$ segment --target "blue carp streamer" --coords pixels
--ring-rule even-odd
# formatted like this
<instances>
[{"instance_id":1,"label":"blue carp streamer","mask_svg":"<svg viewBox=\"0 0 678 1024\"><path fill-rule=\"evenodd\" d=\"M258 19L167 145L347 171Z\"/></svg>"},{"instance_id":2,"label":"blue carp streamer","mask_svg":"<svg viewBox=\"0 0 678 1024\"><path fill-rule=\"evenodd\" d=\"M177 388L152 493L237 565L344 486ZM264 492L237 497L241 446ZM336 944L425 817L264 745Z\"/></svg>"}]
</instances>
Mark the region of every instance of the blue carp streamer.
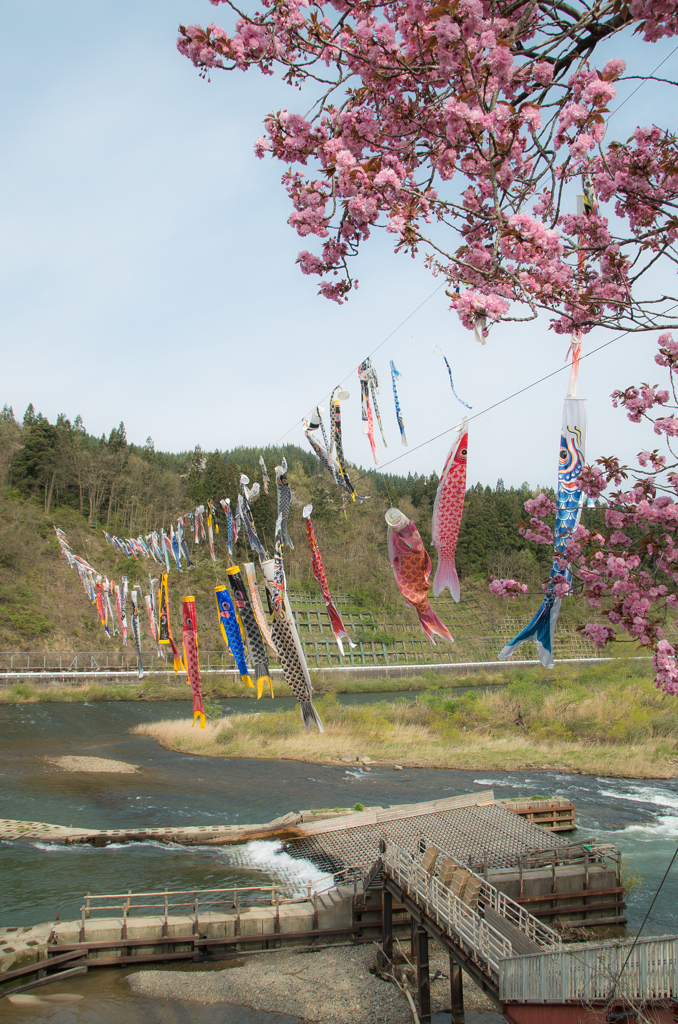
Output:
<instances>
[{"instance_id":1,"label":"blue carp streamer","mask_svg":"<svg viewBox=\"0 0 678 1024\"><path fill-rule=\"evenodd\" d=\"M443 353L443 357L448 371L452 391L455 397L462 405L469 409L472 409L472 406L462 400L457 394L454 385L453 381L452 372L448 361L445 355Z\"/></svg>"},{"instance_id":2,"label":"blue carp streamer","mask_svg":"<svg viewBox=\"0 0 678 1024\"><path fill-rule=\"evenodd\" d=\"M397 420L403 445L408 446L397 390L396 380L402 375L396 368L393 360L390 360L390 366L395 407Z\"/></svg>"},{"instance_id":3,"label":"blue carp streamer","mask_svg":"<svg viewBox=\"0 0 678 1024\"><path fill-rule=\"evenodd\" d=\"M555 631L561 605L562 594L572 587L572 573L570 565L562 567L567 558L567 543L579 524L584 497L580 482L580 477L586 463L587 413L585 400L566 399L564 403L560 439L556 517L554 536L554 559L545 595L540 607L527 626L508 643L497 656L504 661L527 640L536 640L538 659L545 668L553 668L555 663L553 654Z\"/></svg>"}]
</instances>

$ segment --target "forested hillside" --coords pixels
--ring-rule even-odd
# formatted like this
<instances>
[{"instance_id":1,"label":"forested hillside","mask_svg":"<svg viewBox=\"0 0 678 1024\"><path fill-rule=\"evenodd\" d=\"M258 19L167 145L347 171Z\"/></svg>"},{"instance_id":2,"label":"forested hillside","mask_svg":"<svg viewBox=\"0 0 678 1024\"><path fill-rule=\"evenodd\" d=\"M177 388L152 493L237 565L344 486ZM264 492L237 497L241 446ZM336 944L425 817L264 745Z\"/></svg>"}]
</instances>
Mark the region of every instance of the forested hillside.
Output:
<instances>
[{"instance_id":1,"label":"forested hillside","mask_svg":"<svg viewBox=\"0 0 678 1024\"><path fill-rule=\"evenodd\" d=\"M74 552L116 580L124 573L147 589L148 572L160 568L143 560L132 563L104 543L103 530L127 538L165 527L210 498L220 513L219 498L236 499L240 474L245 472L252 482L262 480L259 456L263 455L272 481L269 494L263 492L252 508L259 535L271 553L277 510L274 468L285 455L293 500L289 527L296 549L285 552L289 589L318 591L312 573L301 508L312 501L317 537L332 590L350 593L355 604L369 606L400 604L387 555L384 511L395 504L414 519L426 544L430 546L432 508L439 477L400 476L356 469L352 475L370 499L362 504L345 503L340 490L312 452L293 446L223 451L157 452L150 436L143 447L128 443L123 423L98 439L88 434L79 417L72 423L63 415L53 425L30 406L20 423L6 406L0 417L0 649L84 649L101 644L100 628L75 577L62 558L53 530L55 524L65 529ZM460 579L479 584L487 575L518 576L536 590L550 567L550 551L525 541L517 532L531 488L505 489L500 480L494 489L475 484L467 493L457 558ZM216 541L217 567L211 562L205 542L196 547L188 537L196 569L172 576L177 603L180 593L194 592L205 609L213 604L212 590L226 564L225 519L221 518L222 532ZM250 560L242 535L234 553L237 560ZM211 623L215 648L220 645L215 622Z\"/></svg>"}]
</instances>

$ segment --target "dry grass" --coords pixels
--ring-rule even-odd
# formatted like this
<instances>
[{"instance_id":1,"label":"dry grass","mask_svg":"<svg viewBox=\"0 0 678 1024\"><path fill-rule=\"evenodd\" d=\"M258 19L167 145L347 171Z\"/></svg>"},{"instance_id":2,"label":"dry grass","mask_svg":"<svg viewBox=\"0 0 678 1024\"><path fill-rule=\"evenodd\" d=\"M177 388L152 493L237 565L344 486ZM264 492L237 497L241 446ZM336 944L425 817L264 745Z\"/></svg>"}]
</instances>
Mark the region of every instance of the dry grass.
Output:
<instances>
[{"instance_id":1,"label":"dry grass","mask_svg":"<svg viewBox=\"0 0 678 1024\"><path fill-rule=\"evenodd\" d=\"M342 755L368 756L380 764L410 767L508 771L542 769L614 777L651 778L672 778L678 770L676 758L667 754L662 740L649 740L632 748L616 744L593 744L589 741L540 741L524 736L493 737L476 733L467 733L457 738L445 738L434 728L420 724L396 724L387 730L381 729L370 734L351 723L325 719L325 733L305 732L296 713L281 712L265 716L236 715L209 725L203 730L192 728L190 720L162 721L142 724L134 728L133 733L152 737L169 749L202 755L292 760L329 764L342 763Z\"/></svg>"},{"instance_id":2,"label":"dry grass","mask_svg":"<svg viewBox=\"0 0 678 1024\"><path fill-rule=\"evenodd\" d=\"M568 772L620 777L671 778L678 773L678 712L675 698L656 690L646 666L623 661L591 666L558 666L553 673L532 669L514 672L506 687L477 688L460 695L458 691L430 688L409 702L404 698L363 704L341 705L332 693L318 698L316 704L325 725L325 734L303 731L297 711L277 711L264 715L240 714L213 723L211 732L201 735L184 721L148 723L137 727L136 732L152 736L171 749L217 756L287 759L326 763L341 763L343 755L367 756L383 764L480 770L553 769Z\"/></svg>"}]
</instances>

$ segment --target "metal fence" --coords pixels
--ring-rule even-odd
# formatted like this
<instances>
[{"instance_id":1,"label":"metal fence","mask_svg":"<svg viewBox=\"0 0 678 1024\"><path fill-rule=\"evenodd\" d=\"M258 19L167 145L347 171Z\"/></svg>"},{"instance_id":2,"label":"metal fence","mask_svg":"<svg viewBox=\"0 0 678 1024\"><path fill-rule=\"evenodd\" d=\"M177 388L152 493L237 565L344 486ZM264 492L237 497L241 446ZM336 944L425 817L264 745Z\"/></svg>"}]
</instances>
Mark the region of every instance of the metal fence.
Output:
<instances>
[{"instance_id":1,"label":"metal fence","mask_svg":"<svg viewBox=\"0 0 678 1024\"><path fill-rule=\"evenodd\" d=\"M675 998L678 991L678 975L677 971L678 939L674 937L661 937L591 945L568 946L559 950L504 960L499 964L499 994L502 1001L555 1003L624 1000L630 1002Z\"/></svg>"},{"instance_id":2,"label":"metal fence","mask_svg":"<svg viewBox=\"0 0 678 1024\"><path fill-rule=\"evenodd\" d=\"M164 890L145 892L132 892L97 895L87 894L80 912L86 920L98 912L116 911L127 918L140 911L144 916L148 914L193 913L220 908L236 908L240 906L285 904L308 901L341 885L362 878L362 869L350 867L339 872L320 877L313 882L280 882L265 886L236 886L212 888L195 888L184 890Z\"/></svg>"},{"instance_id":3,"label":"metal fence","mask_svg":"<svg viewBox=\"0 0 678 1024\"><path fill-rule=\"evenodd\" d=\"M456 638L453 645L439 643L435 646L425 637L413 611L382 611L378 617L370 610L362 610L351 604L349 595L338 595L336 601L342 608L342 618L349 634L356 642L355 649L345 643L342 657L335 640L322 596L291 591L289 597L308 664L313 668L373 666L419 666L496 661L498 652L524 624L522 620L509 618L494 622L473 595L466 596L460 604L442 596L430 602ZM107 652L0 652L0 672L51 672L56 673L137 672L136 653L131 645L125 649L118 647L113 643ZM598 659L604 654L574 629L563 626L557 631L554 654L557 660L575 658ZM235 670L234 660L226 650L201 652L201 665L206 671ZM143 653L142 659L145 672L166 672L172 670L171 661L164 660L153 647ZM535 647L528 645L521 653L522 659L537 662ZM277 667L278 658L269 651L270 664ZM143 643L149 643L148 635L144 632Z\"/></svg>"},{"instance_id":4,"label":"metal fence","mask_svg":"<svg viewBox=\"0 0 678 1024\"><path fill-rule=\"evenodd\" d=\"M307 883L278 883L266 886L249 886L134 892L94 895L87 893L81 911L80 942L86 941L86 921L99 912L109 917L111 911L118 913L122 919L123 936L127 934L127 921L137 913L163 917L166 935L169 915L193 916L195 930L201 913L217 910L226 911L235 910L239 916L241 908L259 905L278 908L283 905L311 902L316 915L319 898L342 885L352 884L355 895L363 874L362 869L350 867Z\"/></svg>"}]
</instances>

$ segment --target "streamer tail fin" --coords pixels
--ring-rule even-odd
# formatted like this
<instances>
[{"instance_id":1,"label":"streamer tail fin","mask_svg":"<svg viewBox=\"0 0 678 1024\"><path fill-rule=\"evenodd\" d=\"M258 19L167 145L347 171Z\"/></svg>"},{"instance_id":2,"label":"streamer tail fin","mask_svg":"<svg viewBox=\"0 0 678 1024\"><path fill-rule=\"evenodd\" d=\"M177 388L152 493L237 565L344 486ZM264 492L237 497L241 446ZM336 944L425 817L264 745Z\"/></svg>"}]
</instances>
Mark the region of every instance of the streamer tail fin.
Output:
<instances>
[{"instance_id":1,"label":"streamer tail fin","mask_svg":"<svg viewBox=\"0 0 678 1024\"><path fill-rule=\"evenodd\" d=\"M453 599L458 603L460 600L460 583L457 572L454 557L447 558L440 554L438 565L433 583L433 593L436 597L440 595L447 586Z\"/></svg>"},{"instance_id":2,"label":"streamer tail fin","mask_svg":"<svg viewBox=\"0 0 678 1024\"><path fill-rule=\"evenodd\" d=\"M501 651L498 656L501 661L509 658L515 650L528 640L535 640L540 663L547 668L554 668L555 664L553 656L554 635L562 599L549 592L537 612L523 630L514 637Z\"/></svg>"},{"instance_id":3,"label":"streamer tail fin","mask_svg":"<svg viewBox=\"0 0 678 1024\"><path fill-rule=\"evenodd\" d=\"M324 733L324 726L313 704L311 698L300 702L300 708L302 721L307 732L311 724L315 724L320 733Z\"/></svg>"},{"instance_id":4,"label":"streamer tail fin","mask_svg":"<svg viewBox=\"0 0 678 1024\"><path fill-rule=\"evenodd\" d=\"M436 614L430 606L424 611L417 610L417 611L422 628L433 644L435 645L434 634L450 642L454 642L453 638L448 629Z\"/></svg>"}]
</instances>

